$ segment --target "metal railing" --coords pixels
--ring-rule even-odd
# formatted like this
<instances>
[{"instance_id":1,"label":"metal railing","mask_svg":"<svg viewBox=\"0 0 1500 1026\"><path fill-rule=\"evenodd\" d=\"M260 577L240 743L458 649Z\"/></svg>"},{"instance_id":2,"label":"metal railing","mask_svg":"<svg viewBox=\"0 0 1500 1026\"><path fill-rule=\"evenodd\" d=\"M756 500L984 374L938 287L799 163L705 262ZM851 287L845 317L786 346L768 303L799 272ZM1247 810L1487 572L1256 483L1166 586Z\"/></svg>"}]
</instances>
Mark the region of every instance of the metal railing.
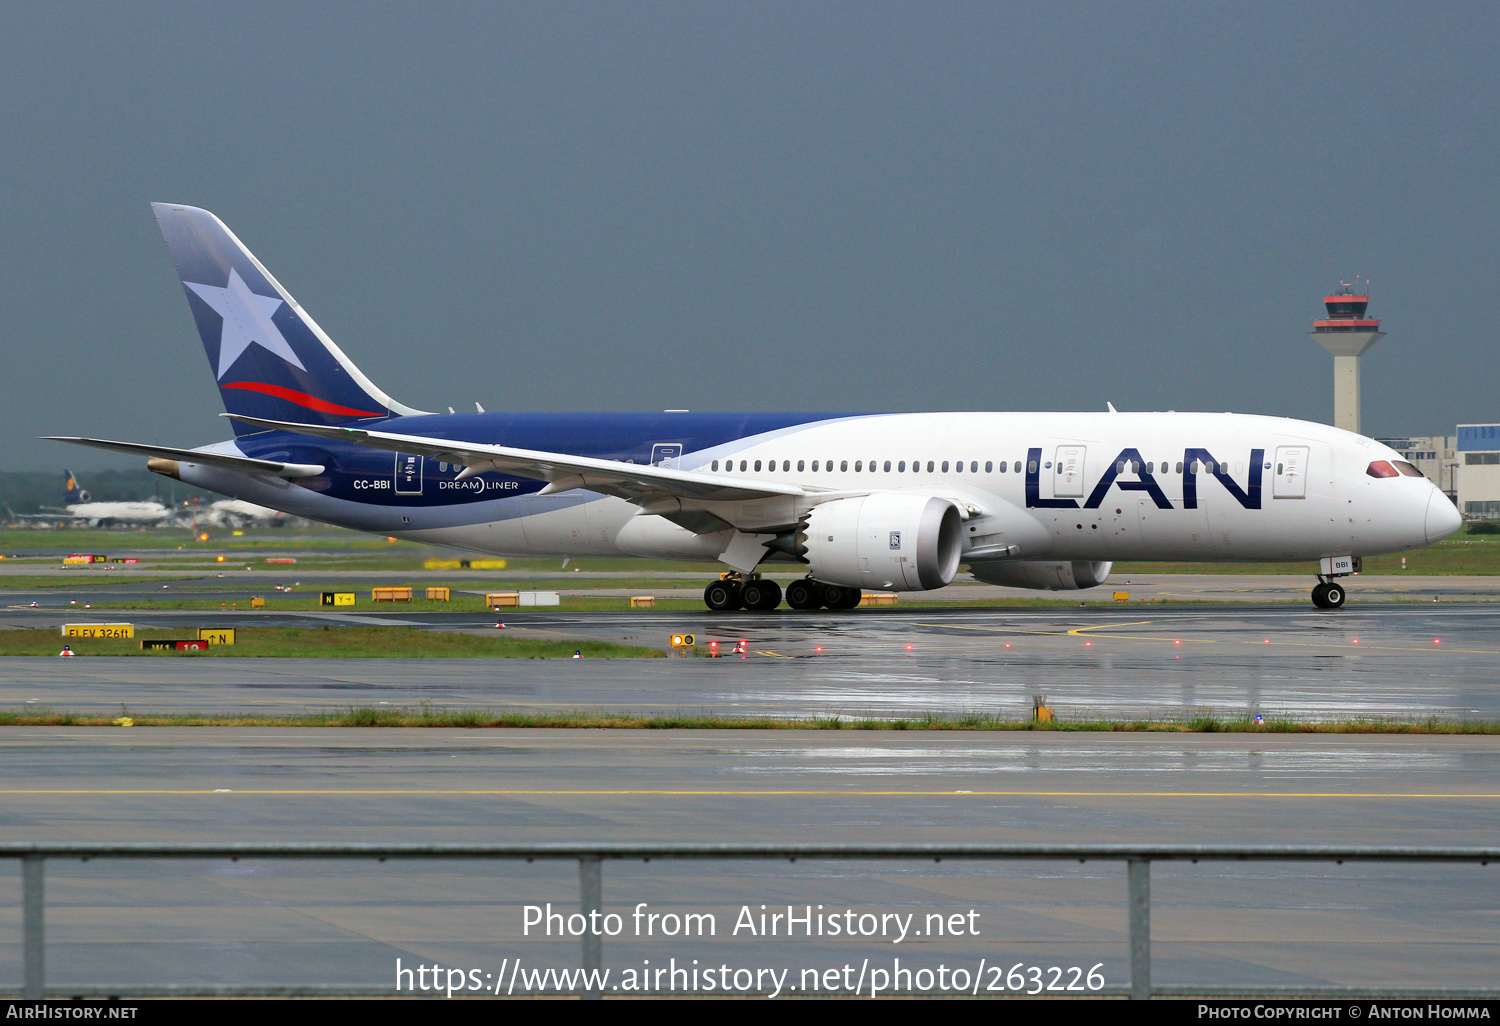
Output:
<instances>
[{"instance_id":1,"label":"metal railing","mask_svg":"<svg viewBox=\"0 0 1500 1026\"><path fill-rule=\"evenodd\" d=\"M697 860L980 861L1121 861L1125 862L1130 978L1128 987L1109 987L1097 992L1146 999L1152 996L1394 998L1497 998L1500 988L1284 986L1153 985L1151 975L1151 863L1184 861L1469 863L1483 866L1500 859L1500 848L1474 848L1076 844L725 844L711 843L647 844L485 844L69 843L0 843L0 858L21 861L23 924L23 997L67 996L145 996L390 995L393 991L339 986L229 987L183 985L148 987L55 988L49 996L45 982L45 864L47 859L342 860L525 860L578 861L582 913L602 908L603 861ZM581 945L582 969L602 969L602 937L585 932ZM599 998L597 990L580 996Z\"/></svg>"}]
</instances>

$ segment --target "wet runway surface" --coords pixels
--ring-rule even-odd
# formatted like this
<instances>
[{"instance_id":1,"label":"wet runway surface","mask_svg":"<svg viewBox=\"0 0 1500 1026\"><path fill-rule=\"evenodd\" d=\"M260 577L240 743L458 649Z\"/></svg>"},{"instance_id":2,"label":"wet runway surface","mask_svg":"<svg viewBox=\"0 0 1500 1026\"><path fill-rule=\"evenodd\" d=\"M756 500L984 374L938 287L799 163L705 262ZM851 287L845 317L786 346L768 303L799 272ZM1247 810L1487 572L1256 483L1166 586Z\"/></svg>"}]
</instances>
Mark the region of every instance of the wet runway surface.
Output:
<instances>
[{"instance_id":1,"label":"wet runway surface","mask_svg":"<svg viewBox=\"0 0 1500 1026\"><path fill-rule=\"evenodd\" d=\"M817 731L659 731L0 728L0 837L8 840L375 841L971 841L1491 845L1500 834L1500 739L1487 736L1232 735ZM107 658L0 659L0 707L281 712L377 705L803 715L991 711L1021 716L1040 692L1062 716L1254 710L1321 716L1500 715L1500 610L1486 605L1350 606L1335 614L1290 607L878 610L816 615L506 612L517 635L662 643L671 630L749 644L748 658L595 660ZM395 960L495 972L519 956L528 969L577 965L578 941L522 935L523 905L577 906L578 872L572 864L95 863L48 866L48 976L59 984L394 984ZM604 944L611 971L667 964L790 969L793 986L804 969L962 966L1095 967L1110 985L1126 982L1124 871L1119 864L607 863L604 902L628 922L632 909L715 915L714 937L617 937ZM1163 984L1488 986L1500 947L1496 866L1201 864L1153 868L1155 979ZM838 939L732 934L742 905L915 916L977 913L978 936ZM469 614L238 614L131 612L138 626L394 623L435 630L494 631L493 620ZM1 864L0 986L19 979L18 872ZM58 611L6 610L9 626L55 626Z\"/></svg>"},{"instance_id":2,"label":"wet runway surface","mask_svg":"<svg viewBox=\"0 0 1500 1026\"><path fill-rule=\"evenodd\" d=\"M0 728L1 838L21 840L552 841L587 840L1179 842L1190 843L1493 844L1500 800L1500 749L1490 737L1095 735L825 732L488 731ZM49 975L59 983L393 984L395 960L498 971L504 958L522 957L528 967L577 965L577 941L522 936L524 904L577 907L577 869L570 864L51 863L49 867ZM907 968L1096 965L1111 985L1126 981L1124 874L1119 864L606 863L605 906L628 920L633 909L715 915L714 937L620 937L604 943L605 965L617 972L644 962L786 968L889 966L898 957ZM1499 894L1494 867L1213 864L1156 866L1152 872L1157 983L1485 985L1492 982ZM742 905L915 916L977 913L974 937L767 938L731 932ZM17 980L17 917L0 914L0 980ZM0 904L17 907L14 869L0 867Z\"/></svg>"},{"instance_id":3,"label":"wet runway surface","mask_svg":"<svg viewBox=\"0 0 1500 1026\"><path fill-rule=\"evenodd\" d=\"M600 660L122 658L0 658L0 707L38 706L74 710L297 712L379 704L542 711L574 710L796 716L983 712L1023 716L1038 693L1063 717L1168 715L1205 710L1319 717L1500 718L1500 606L1441 604L1349 606L1334 612L1276 606L1150 608L865 610L841 615L507 611L505 623L516 636L591 639L664 646L671 631L695 632L700 652L719 639L722 651L746 640L747 657ZM429 629L493 632L495 620L475 614L213 614L155 611L128 615L139 626L393 624ZM7 610L6 625L49 626L62 621L54 610Z\"/></svg>"}]
</instances>

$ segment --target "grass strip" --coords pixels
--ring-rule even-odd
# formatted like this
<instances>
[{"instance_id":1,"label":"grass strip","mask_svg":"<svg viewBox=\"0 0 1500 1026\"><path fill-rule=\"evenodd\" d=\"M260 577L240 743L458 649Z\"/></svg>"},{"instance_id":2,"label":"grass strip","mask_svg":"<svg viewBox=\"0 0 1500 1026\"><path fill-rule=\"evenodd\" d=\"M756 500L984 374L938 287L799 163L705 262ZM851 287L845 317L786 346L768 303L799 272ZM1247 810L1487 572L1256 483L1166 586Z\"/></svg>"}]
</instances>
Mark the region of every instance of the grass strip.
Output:
<instances>
[{"instance_id":1,"label":"grass strip","mask_svg":"<svg viewBox=\"0 0 1500 1026\"><path fill-rule=\"evenodd\" d=\"M439 710L430 708L352 707L336 712L277 715L134 713L122 707L121 715L31 709L0 711L0 726L119 726L126 717L132 726L180 727L449 728L476 729L516 728L705 730L1014 731L1049 732L1419 735L1500 735L1500 722L1474 720L1357 718L1324 721L1272 716L1257 724L1252 716L1223 716L1207 713L1143 720L1092 718L1043 722L991 713L927 713L910 717L888 718L838 715L800 718L674 714L635 714L584 710L537 713L475 709Z\"/></svg>"},{"instance_id":2,"label":"grass strip","mask_svg":"<svg viewBox=\"0 0 1500 1026\"><path fill-rule=\"evenodd\" d=\"M62 589L66 588L148 583L173 582L182 579L178 577L126 575L100 573L86 577L72 576L73 571L54 575L0 575L0 590L17 589Z\"/></svg>"},{"instance_id":3,"label":"grass strip","mask_svg":"<svg viewBox=\"0 0 1500 1026\"><path fill-rule=\"evenodd\" d=\"M299 628L295 627L238 628L236 645L212 645L205 651L142 650L140 641L150 639L195 639L196 629L186 626L180 629L138 630L134 639L63 638L57 629L21 629L0 631L0 656L57 656L65 643L80 657L105 656L160 658L296 657L357 658L571 658L576 651L585 658L664 657L662 650L607 642L519 638L497 631L494 636L396 626ZM99 622L108 618L78 616L78 622Z\"/></svg>"}]
</instances>

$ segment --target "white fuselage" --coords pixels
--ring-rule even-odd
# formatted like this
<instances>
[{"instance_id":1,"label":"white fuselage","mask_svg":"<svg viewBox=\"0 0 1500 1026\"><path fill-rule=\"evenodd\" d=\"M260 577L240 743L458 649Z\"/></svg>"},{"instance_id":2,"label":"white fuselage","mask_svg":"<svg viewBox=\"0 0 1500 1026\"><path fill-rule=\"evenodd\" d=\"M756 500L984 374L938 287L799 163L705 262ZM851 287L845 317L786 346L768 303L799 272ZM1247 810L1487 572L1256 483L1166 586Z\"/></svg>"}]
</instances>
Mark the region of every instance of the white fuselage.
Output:
<instances>
[{"instance_id":1,"label":"white fuselage","mask_svg":"<svg viewBox=\"0 0 1500 1026\"><path fill-rule=\"evenodd\" d=\"M836 418L752 436L678 456L674 467L816 488L816 502L889 490L950 498L966 510L965 551L1010 546L1009 558L1073 560L1303 560L1341 554L1361 556L1421 547L1456 530L1460 520L1451 502L1423 477L1375 477L1365 472L1372 462L1400 460L1399 454L1369 438L1311 422L1249 415L1186 413L920 413ZM623 499L582 491L522 495L454 506L393 507L329 497L287 481L185 464L183 480L312 519L485 553L523 555L643 555L691 559L718 558L735 532L695 533ZM796 500L762 500L766 522L796 520ZM714 511L733 524L756 519L757 511L721 508Z\"/></svg>"}]
</instances>

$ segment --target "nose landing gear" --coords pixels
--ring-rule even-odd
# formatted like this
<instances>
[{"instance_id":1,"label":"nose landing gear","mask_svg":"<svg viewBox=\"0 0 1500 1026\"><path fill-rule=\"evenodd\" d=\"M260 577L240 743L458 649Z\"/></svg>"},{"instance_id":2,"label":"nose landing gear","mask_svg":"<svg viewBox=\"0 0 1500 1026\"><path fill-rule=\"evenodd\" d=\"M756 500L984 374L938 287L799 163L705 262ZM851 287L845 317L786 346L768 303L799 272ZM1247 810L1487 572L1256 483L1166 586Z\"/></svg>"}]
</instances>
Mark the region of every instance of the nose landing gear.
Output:
<instances>
[{"instance_id":1,"label":"nose landing gear","mask_svg":"<svg viewBox=\"0 0 1500 1026\"><path fill-rule=\"evenodd\" d=\"M1337 609L1343 606L1347 593L1345 587L1335 582L1338 578L1359 574L1362 569L1362 557L1355 555L1336 555L1321 557L1317 575L1318 583L1313 589L1311 595L1313 604L1320 609Z\"/></svg>"},{"instance_id":2,"label":"nose landing gear","mask_svg":"<svg viewBox=\"0 0 1500 1026\"><path fill-rule=\"evenodd\" d=\"M1341 585L1331 581L1322 581L1313 588L1311 595L1313 603L1319 609L1338 609L1344 604L1346 595L1345 589Z\"/></svg>"}]
</instances>

